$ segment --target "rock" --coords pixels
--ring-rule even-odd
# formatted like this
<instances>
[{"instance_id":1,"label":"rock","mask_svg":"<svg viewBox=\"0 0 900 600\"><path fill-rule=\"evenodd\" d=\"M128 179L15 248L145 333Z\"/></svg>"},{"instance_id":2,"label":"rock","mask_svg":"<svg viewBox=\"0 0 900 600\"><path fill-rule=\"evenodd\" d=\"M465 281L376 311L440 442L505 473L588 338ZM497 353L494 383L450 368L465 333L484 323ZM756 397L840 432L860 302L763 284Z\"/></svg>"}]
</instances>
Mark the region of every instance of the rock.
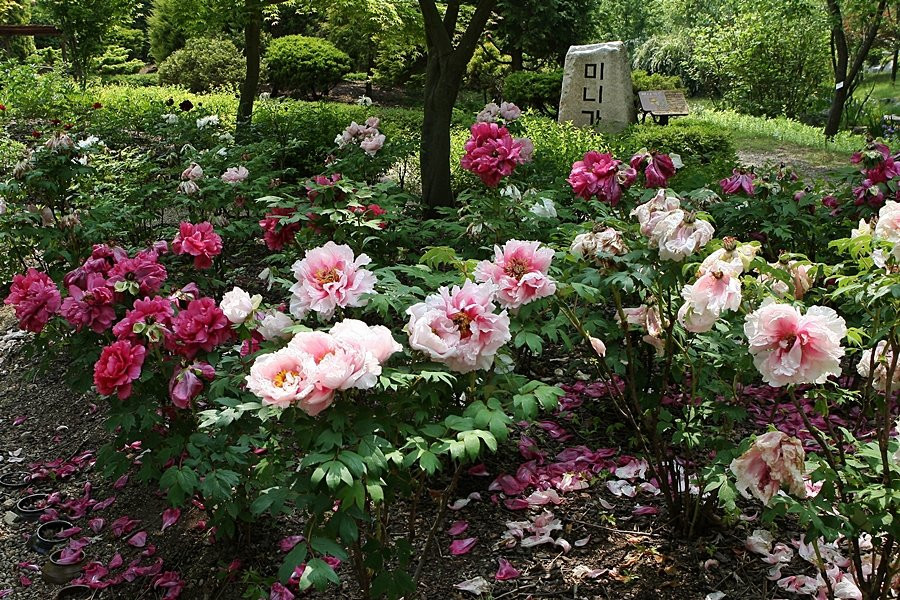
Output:
<instances>
[{"instance_id":1,"label":"rock","mask_svg":"<svg viewBox=\"0 0 900 600\"><path fill-rule=\"evenodd\" d=\"M599 131L613 133L621 131L636 120L636 113L629 58L624 44L620 41L570 47L566 57L559 113L559 122L571 121L577 126L593 126Z\"/></svg>"}]
</instances>

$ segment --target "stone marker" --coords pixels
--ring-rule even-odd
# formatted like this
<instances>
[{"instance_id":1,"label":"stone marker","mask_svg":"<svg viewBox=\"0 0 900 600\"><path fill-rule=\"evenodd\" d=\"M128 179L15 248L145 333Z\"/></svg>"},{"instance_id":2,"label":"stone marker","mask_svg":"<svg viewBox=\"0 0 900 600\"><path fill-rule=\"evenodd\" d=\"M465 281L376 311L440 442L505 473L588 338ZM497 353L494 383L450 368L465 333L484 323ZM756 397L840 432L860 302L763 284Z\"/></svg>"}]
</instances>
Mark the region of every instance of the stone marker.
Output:
<instances>
[{"instance_id":1,"label":"stone marker","mask_svg":"<svg viewBox=\"0 0 900 600\"><path fill-rule=\"evenodd\" d=\"M558 122L572 121L576 126L592 126L602 132L619 132L636 121L636 115L630 65L625 45L620 41L570 47L566 56Z\"/></svg>"}]
</instances>

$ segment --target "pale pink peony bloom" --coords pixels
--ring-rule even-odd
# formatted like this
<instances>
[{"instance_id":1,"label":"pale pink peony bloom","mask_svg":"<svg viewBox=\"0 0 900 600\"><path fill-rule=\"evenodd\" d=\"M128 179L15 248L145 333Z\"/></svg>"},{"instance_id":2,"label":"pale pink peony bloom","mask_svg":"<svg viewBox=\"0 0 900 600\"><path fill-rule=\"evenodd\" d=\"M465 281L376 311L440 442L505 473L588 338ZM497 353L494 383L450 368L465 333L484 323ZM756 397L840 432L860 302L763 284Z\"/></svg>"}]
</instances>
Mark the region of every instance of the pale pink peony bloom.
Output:
<instances>
[{"instance_id":1,"label":"pale pink peony bloom","mask_svg":"<svg viewBox=\"0 0 900 600\"><path fill-rule=\"evenodd\" d=\"M232 290L224 294L219 306L229 321L233 324L243 324L259 306L262 300L260 295L251 296L247 291L235 286Z\"/></svg>"},{"instance_id":2,"label":"pale pink peony bloom","mask_svg":"<svg viewBox=\"0 0 900 600\"><path fill-rule=\"evenodd\" d=\"M189 167L184 170L181 175L182 180L189 181L196 181L202 179L204 174L203 169L197 164L192 162Z\"/></svg>"},{"instance_id":3,"label":"pale pink peony bloom","mask_svg":"<svg viewBox=\"0 0 900 600\"><path fill-rule=\"evenodd\" d=\"M335 141L341 149L352 144L357 144L368 156L374 156L383 146L385 142L385 135L380 133L378 129L379 123L379 119L375 117L370 117L363 125L359 125L354 121L337 137Z\"/></svg>"},{"instance_id":4,"label":"pale pink peony bloom","mask_svg":"<svg viewBox=\"0 0 900 600\"><path fill-rule=\"evenodd\" d=\"M778 431L773 431L757 437L750 448L742 455L732 461L730 468L736 479L736 488L746 497L754 496L768 506L773 496L782 489L800 498L805 497L806 489L803 477L805 468L805 454L801 441Z\"/></svg>"},{"instance_id":5,"label":"pale pink peony bloom","mask_svg":"<svg viewBox=\"0 0 900 600\"><path fill-rule=\"evenodd\" d=\"M300 320L311 310L318 313L325 319L330 319L338 307L361 307L368 302L363 296L373 291L377 279L371 271L361 268L372 261L365 253L355 257L352 249L346 245L337 245L331 240L323 246L307 251L304 259L294 263L292 270L298 282L291 287L292 297L289 311Z\"/></svg>"},{"instance_id":6,"label":"pale pink peony bloom","mask_svg":"<svg viewBox=\"0 0 900 600\"><path fill-rule=\"evenodd\" d=\"M337 339L346 343L354 344L359 346L373 355L379 363L385 363L393 354L402 350L402 346L394 340L389 329L380 325L370 326L362 321L351 319L345 319L331 328L329 333Z\"/></svg>"},{"instance_id":7,"label":"pale pink peony bloom","mask_svg":"<svg viewBox=\"0 0 900 600\"><path fill-rule=\"evenodd\" d=\"M686 285L682 291L682 297L686 300L678 314L678 320L687 330L693 333L702 333L710 330L723 312L727 310L736 311L740 308L741 300L741 283L738 276L734 276L728 271L715 271L701 275L693 285Z\"/></svg>"},{"instance_id":8,"label":"pale pink peony bloom","mask_svg":"<svg viewBox=\"0 0 900 600\"><path fill-rule=\"evenodd\" d=\"M598 338L590 336L592 337L589 337L590 343L593 349L600 358L605 357L606 353L606 347L603 341Z\"/></svg>"},{"instance_id":9,"label":"pale pink peony bloom","mask_svg":"<svg viewBox=\"0 0 900 600\"><path fill-rule=\"evenodd\" d=\"M498 349L510 340L509 319L505 309L498 314L494 313L494 286L489 284L476 284L467 280L462 288L455 286L451 289L443 287L424 301L411 307L406 312L411 316L406 328L412 348L425 352L434 360L448 365L452 370L463 373L489 368Z\"/></svg>"},{"instance_id":10,"label":"pale pink peony bloom","mask_svg":"<svg viewBox=\"0 0 900 600\"><path fill-rule=\"evenodd\" d=\"M866 378L872 377L872 386L879 391L885 391L888 378L888 373L893 363L893 353L886 340L882 340L873 348L869 348L863 351L857 366L857 370L860 375ZM892 383L892 390L900 390L900 361L893 370Z\"/></svg>"},{"instance_id":11,"label":"pale pink peony bloom","mask_svg":"<svg viewBox=\"0 0 900 600\"><path fill-rule=\"evenodd\" d=\"M679 262L697 252L711 240L714 234L714 228L709 222L697 219L692 213L677 209L670 212L656 223L650 236L649 246L659 248L660 258Z\"/></svg>"},{"instance_id":12,"label":"pale pink peony bloom","mask_svg":"<svg viewBox=\"0 0 900 600\"><path fill-rule=\"evenodd\" d=\"M286 314L277 310L272 310L258 315L258 326L256 330L265 340L270 341L277 339L283 339L290 338L291 334L286 330L294 325L293 320Z\"/></svg>"},{"instance_id":13,"label":"pale pink peony bloom","mask_svg":"<svg viewBox=\"0 0 900 600\"><path fill-rule=\"evenodd\" d=\"M680 201L676 196L668 195L665 189L660 189L655 196L647 202L640 205L631 211L630 215L637 217L640 224L641 232L644 236L650 237L657 224L671 212L680 209Z\"/></svg>"},{"instance_id":14,"label":"pale pink peony bloom","mask_svg":"<svg viewBox=\"0 0 900 600\"><path fill-rule=\"evenodd\" d=\"M383 148L386 138L385 134L377 133L379 134L372 135L365 138L360 141L360 147L368 156L375 156L379 150Z\"/></svg>"},{"instance_id":15,"label":"pale pink peony bloom","mask_svg":"<svg viewBox=\"0 0 900 600\"><path fill-rule=\"evenodd\" d=\"M555 251L549 248L541 248L540 242L532 241L508 240L502 248L495 246L494 262L482 261L476 266L475 277L478 282L493 283L497 289L497 298L500 304L507 308L517 308L531 302L555 294L557 284L549 277L548 272Z\"/></svg>"},{"instance_id":16,"label":"pale pink peony bloom","mask_svg":"<svg viewBox=\"0 0 900 600\"><path fill-rule=\"evenodd\" d=\"M746 317L744 328L756 368L762 375L765 382L774 387L779 387L790 384L823 383L832 375L839 375L841 371L840 360L845 353L840 341L848 334L845 322L831 307L811 306L803 316L796 307L785 304L778 304L770 297L763 302L760 308Z\"/></svg>"},{"instance_id":17,"label":"pale pink peony bloom","mask_svg":"<svg viewBox=\"0 0 900 600\"><path fill-rule=\"evenodd\" d=\"M521 117L522 112L520 108L513 103L507 102L502 102L499 107L499 114L505 121L509 122L514 121Z\"/></svg>"},{"instance_id":18,"label":"pale pink peony bloom","mask_svg":"<svg viewBox=\"0 0 900 600\"><path fill-rule=\"evenodd\" d=\"M243 182L249 177L249 171L243 166L239 166L237 167L229 167L221 176L221 181L234 185Z\"/></svg>"},{"instance_id":19,"label":"pale pink peony bloom","mask_svg":"<svg viewBox=\"0 0 900 600\"><path fill-rule=\"evenodd\" d=\"M894 201L889 201L880 209L877 222L875 226L875 236L882 240L895 243L900 242L900 202Z\"/></svg>"},{"instance_id":20,"label":"pale pink peony bloom","mask_svg":"<svg viewBox=\"0 0 900 600\"><path fill-rule=\"evenodd\" d=\"M262 355L255 360L246 379L247 389L260 398L264 403L286 408L302 399L318 404L330 399L331 393L317 393L315 386L315 378L317 366L312 355L296 351L290 347L268 354Z\"/></svg>"},{"instance_id":21,"label":"pale pink peony bloom","mask_svg":"<svg viewBox=\"0 0 900 600\"><path fill-rule=\"evenodd\" d=\"M738 245L734 242L734 249L722 248L716 250L704 259L698 269L698 273L702 275L709 272L720 271L728 271L734 276L738 276L748 269L750 264L758 251L758 247L753 245L748 244Z\"/></svg>"},{"instance_id":22,"label":"pale pink peony bloom","mask_svg":"<svg viewBox=\"0 0 900 600\"><path fill-rule=\"evenodd\" d=\"M583 259L589 260L598 258L599 253L610 254L620 256L625 254L628 250L627 246L620 232L610 227L597 231L577 235L572 243L570 249L573 254Z\"/></svg>"},{"instance_id":23,"label":"pale pink peony bloom","mask_svg":"<svg viewBox=\"0 0 900 600\"><path fill-rule=\"evenodd\" d=\"M496 103L492 102L485 105L485 106L476 116L476 122L493 123L497 121L498 116L500 116L500 108Z\"/></svg>"}]
</instances>

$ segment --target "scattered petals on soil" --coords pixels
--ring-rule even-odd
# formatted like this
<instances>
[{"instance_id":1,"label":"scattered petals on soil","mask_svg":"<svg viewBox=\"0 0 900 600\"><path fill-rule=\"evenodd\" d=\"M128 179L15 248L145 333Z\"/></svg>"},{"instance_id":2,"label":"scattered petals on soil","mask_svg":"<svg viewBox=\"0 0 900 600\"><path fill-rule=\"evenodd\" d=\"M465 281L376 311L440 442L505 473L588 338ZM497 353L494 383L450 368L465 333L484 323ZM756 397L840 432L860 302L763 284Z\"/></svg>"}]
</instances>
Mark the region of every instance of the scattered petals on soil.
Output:
<instances>
[{"instance_id":1,"label":"scattered petals on soil","mask_svg":"<svg viewBox=\"0 0 900 600\"><path fill-rule=\"evenodd\" d=\"M131 536L126 542L133 547L142 548L146 545L147 538L147 534L145 531L141 531Z\"/></svg>"},{"instance_id":2,"label":"scattered petals on soil","mask_svg":"<svg viewBox=\"0 0 900 600\"><path fill-rule=\"evenodd\" d=\"M447 533L452 536L456 536L462 534L468 529L469 525L468 521L461 520L455 522L448 528Z\"/></svg>"},{"instance_id":3,"label":"scattered petals on soil","mask_svg":"<svg viewBox=\"0 0 900 600\"><path fill-rule=\"evenodd\" d=\"M510 562L506 559L502 557L498 559L499 566L494 578L498 581L505 581L517 578L520 576L520 572L512 566Z\"/></svg>"},{"instance_id":4,"label":"scattered petals on soil","mask_svg":"<svg viewBox=\"0 0 900 600\"><path fill-rule=\"evenodd\" d=\"M478 538L464 538L466 539L454 540L450 545L450 552L454 555L462 555L467 553L474 547L478 540Z\"/></svg>"},{"instance_id":5,"label":"scattered petals on soil","mask_svg":"<svg viewBox=\"0 0 900 600\"><path fill-rule=\"evenodd\" d=\"M279 541L279 548L282 552L286 553L291 551L296 545L304 540L304 536L300 535L295 535L286 537Z\"/></svg>"},{"instance_id":6,"label":"scattered petals on soil","mask_svg":"<svg viewBox=\"0 0 900 600\"><path fill-rule=\"evenodd\" d=\"M180 508L170 508L163 511L162 516L162 526L161 531L166 531L164 530L177 522L180 517L181 513Z\"/></svg>"},{"instance_id":7,"label":"scattered petals on soil","mask_svg":"<svg viewBox=\"0 0 900 600\"><path fill-rule=\"evenodd\" d=\"M454 587L462 591L466 591L480 596L490 590L490 584L481 576L458 583Z\"/></svg>"}]
</instances>

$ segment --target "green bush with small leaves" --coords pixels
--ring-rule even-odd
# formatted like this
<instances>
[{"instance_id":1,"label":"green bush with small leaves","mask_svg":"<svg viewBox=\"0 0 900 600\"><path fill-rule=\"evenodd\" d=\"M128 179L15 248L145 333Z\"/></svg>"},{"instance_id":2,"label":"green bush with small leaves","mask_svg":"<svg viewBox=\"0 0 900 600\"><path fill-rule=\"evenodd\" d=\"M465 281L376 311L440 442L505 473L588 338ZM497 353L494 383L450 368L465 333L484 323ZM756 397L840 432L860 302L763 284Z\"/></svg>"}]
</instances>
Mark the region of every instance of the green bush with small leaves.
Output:
<instances>
[{"instance_id":1,"label":"green bush with small leaves","mask_svg":"<svg viewBox=\"0 0 900 600\"><path fill-rule=\"evenodd\" d=\"M642 70L636 70L632 72L632 81L634 92L650 90L677 90L683 88L681 79L676 75L669 76L656 73L648 73Z\"/></svg>"},{"instance_id":2,"label":"green bush with small leaves","mask_svg":"<svg viewBox=\"0 0 900 600\"><path fill-rule=\"evenodd\" d=\"M274 89L280 92L294 92L305 97L319 98L324 96L350 72L352 64L349 56L326 40L298 35L294 35L274 39L266 52L267 76Z\"/></svg>"},{"instance_id":3,"label":"green bush with small leaves","mask_svg":"<svg viewBox=\"0 0 900 600\"><path fill-rule=\"evenodd\" d=\"M220 38L195 38L188 41L184 48L175 52L159 66L159 81L163 84L180 85L195 93L238 85L242 81L245 74L245 61L233 43L228 40Z\"/></svg>"},{"instance_id":4,"label":"green bush with small leaves","mask_svg":"<svg viewBox=\"0 0 900 600\"><path fill-rule=\"evenodd\" d=\"M537 72L517 71L507 76L504 82L504 99L515 104L524 109L532 108L554 118L557 114L563 77L562 69L545 72Z\"/></svg>"}]
</instances>

